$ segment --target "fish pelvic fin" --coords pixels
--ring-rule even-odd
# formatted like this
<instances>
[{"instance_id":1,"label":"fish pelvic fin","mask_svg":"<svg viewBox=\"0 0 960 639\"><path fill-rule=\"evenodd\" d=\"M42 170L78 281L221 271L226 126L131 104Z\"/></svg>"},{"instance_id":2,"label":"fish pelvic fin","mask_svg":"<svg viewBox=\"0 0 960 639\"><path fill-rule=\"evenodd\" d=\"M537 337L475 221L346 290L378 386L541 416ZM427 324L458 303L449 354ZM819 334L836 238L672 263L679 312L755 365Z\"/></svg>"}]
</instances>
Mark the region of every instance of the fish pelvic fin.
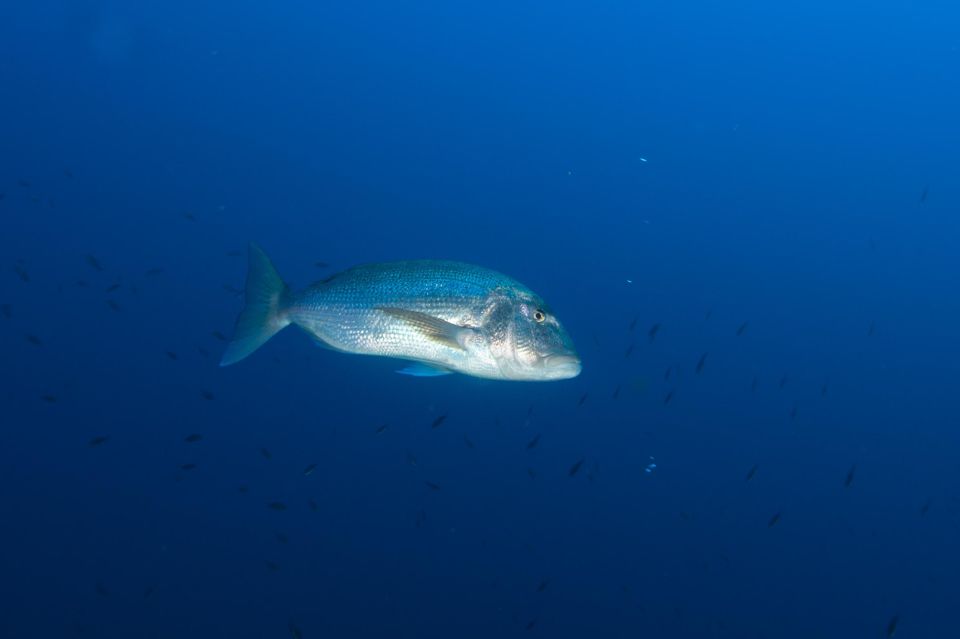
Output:
<instances>
[{"instance_id":1,"label":"fish pelvic fin","mask_svg":"<svg viewBox=\"0 0 960 639\"><path fill-rule=\"evenodd\" d=\"M429 377L442 376L452 374L453 371L439 366L430 364L423 362L412 362L403 368L397 370L396 373L417 377Z\"/></svg>"},{"instance_id":2,"label":"fish pelvic fin","mask_svg":"<svg viewBox=\"0 0 960 639\"><path fill-rule=\"evenodd\" d=\"M265 343L274 335L291 323L286 312L286 307L289 302L290 290L283 281L266 253L252 242L249 246L249 262L245 290L245 306L237 319L233 338L222 357L219 366L227 366L238 362L251 354Z\"/></svg>"},{"instance_id":3,"label":"fish pelvic fin","mask_svg":"<svg viewBox=\"0 0 960 639\"><path fill-rule=\"evenodd\" d=\"M471 329L453 324L439 318L423 313L406 309L394 307L379 306L377 309L412 326L426 338L456 349L465 350L462 340L465 331L470 331Z\"/></svg>"}]
</instances>

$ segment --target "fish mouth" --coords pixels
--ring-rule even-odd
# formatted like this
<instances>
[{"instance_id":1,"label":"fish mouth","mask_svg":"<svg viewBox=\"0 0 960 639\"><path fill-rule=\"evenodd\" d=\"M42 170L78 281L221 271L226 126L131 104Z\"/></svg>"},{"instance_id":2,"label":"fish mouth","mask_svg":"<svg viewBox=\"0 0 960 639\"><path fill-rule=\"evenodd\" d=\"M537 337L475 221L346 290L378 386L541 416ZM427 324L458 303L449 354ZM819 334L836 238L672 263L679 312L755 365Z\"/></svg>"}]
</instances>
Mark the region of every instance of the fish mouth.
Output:
<instances>
[{"instance_id":1,"label":"fish mouth","mask_svg":"<svg viewBox=\"0 0 960 639\"><path fill-rule=\"evenodd\" d=\"M543 369L550 379L556 380L573 378L579 375L582 369L581 359L576 355L567 353L565 354L550 355L543 358Z\"/></svg>"}]
</instances>

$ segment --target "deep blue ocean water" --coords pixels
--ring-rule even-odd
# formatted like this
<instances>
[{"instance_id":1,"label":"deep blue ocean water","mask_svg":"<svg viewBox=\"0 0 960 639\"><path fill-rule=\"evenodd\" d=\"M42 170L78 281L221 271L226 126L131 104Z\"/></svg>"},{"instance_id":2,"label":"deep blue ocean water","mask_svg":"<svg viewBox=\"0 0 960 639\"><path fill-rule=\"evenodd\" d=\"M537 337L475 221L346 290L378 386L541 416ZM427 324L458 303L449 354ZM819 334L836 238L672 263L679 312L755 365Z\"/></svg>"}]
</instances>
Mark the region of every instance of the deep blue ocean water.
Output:
<instances>
[{"instance_id":1,"label":"deep blue ocean water","mask_svg":"<svg viewBox=\"0 0 960 639\"><path fill-rule=\"evenodd\" d=\"M0 637L422 637L939 638L960 636L960 420L957 403L960 374L960 7L945 1L421 3L230 2L37 0L0 5L0 606ZM575 380L540 384L397 376L398 362L317 350L298 330L285 331L246 361L226 369L216 366L241 306L247 242L261 243L296 288L358 263L414 258L454 258L507 272L546 297L569 330L584 361Z\"/></svg>"}]
</instances>

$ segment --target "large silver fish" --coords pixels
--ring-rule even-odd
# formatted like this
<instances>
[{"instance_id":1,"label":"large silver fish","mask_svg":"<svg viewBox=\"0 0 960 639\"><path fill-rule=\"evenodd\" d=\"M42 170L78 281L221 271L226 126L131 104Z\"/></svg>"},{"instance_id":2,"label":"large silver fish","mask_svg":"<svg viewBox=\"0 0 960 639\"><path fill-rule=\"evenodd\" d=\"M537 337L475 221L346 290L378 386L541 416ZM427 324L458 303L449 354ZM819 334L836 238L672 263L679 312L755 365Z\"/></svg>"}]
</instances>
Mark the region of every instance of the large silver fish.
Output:
<instances>
[{"instance_id":1,"label":"large silver fish","mask_svg":"<svg viewBox=\"0 0 960 639\"><path fill-rule=\"evenodd\" d=\"M559 380L578 376L582 364L567 333L545 302L528 288L505 275L480 267L451 261L421 260L363 265L348 269L295 294L285 285L268 257L258 246L250 244L245 307L238 318L234 337L220 361L223 367L247 357L280 330L293 323L311 335L321 345L343 352L401 358L412 363L399 372L420 376L439 375L454 372L490 379L537 381Z\"/></svg>"}]
</instances>

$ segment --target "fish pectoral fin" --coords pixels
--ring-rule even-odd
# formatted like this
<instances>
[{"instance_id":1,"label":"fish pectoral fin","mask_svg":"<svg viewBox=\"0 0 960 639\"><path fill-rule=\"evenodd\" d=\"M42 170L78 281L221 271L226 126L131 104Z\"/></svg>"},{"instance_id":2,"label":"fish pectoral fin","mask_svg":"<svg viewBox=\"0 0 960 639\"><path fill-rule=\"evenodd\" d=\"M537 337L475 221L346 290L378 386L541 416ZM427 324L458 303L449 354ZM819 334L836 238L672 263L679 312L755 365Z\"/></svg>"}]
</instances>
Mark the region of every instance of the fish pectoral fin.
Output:
<instances>
[{"instance_id":1,"label":"fish pectoral fin","mask_svg":"<svg viewBox=\"0 0 960 639\"><path fill-rule=\"evenodd\" d=\"M416 311L394 307L382 307L376 307L381 311L408 324L427 338L455 349L466 350L463 345L462 340L466 333L472 329L456 325L436 317Z\"/></svg>"},{"instance_id":2,"label":"fish pectoral fin","mask_svg":"<svg viewBox=\"0 0 960 639\"><path fill-rule=\"evenodd\" d=\"M403 368L397 370L396 373L418 377L430 377L447 375L454 373L451 370L438 366L421 362L412 362Z\"/></svg>"}]
</instances>

